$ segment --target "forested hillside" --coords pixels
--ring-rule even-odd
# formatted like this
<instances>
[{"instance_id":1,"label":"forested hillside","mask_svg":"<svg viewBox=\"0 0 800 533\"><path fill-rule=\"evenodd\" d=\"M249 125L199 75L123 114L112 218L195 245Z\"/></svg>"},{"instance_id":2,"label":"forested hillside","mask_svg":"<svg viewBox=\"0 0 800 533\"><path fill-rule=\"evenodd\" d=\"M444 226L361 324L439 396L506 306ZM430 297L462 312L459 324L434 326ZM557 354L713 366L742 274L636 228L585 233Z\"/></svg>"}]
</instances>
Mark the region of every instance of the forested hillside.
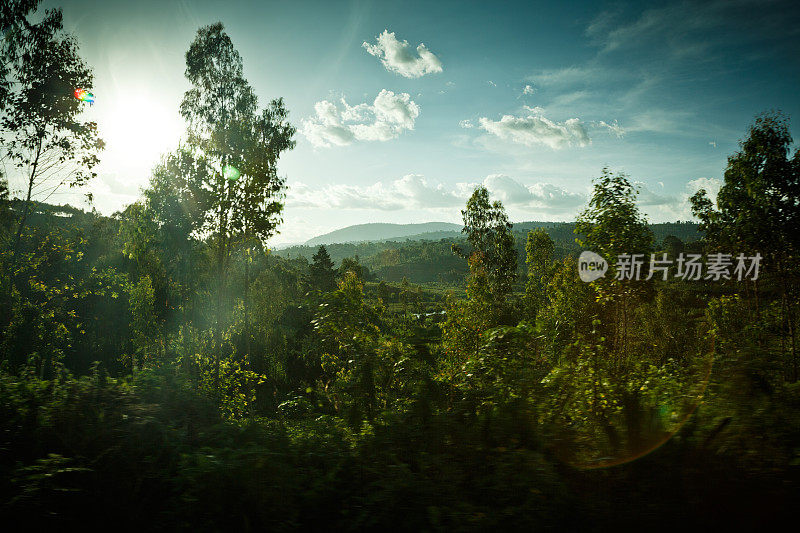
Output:
<instances>
[{"instance_id":1,"label":"forested hillside","mask_svg":"<svg viewBox=\"0 0 800 533\"><path fill-rule=\"evenodd\" d=\"M186 143L161 159L140 199L112 217L36 201L39 150L51 150L49 164L66 169L64 184L89 180L103 144L92 124L81 121L79 102L46 89L62 79L91 89L90 69L63 31L59 10L35 20L24 2L15 2L0 21L17 27L3 46L2 148L30 184L24 198L10 200L4 175L0 204L0 513L7 531L18 530L357 531L556 531L772 529L794 515L800 481L800 393L796 331L800 298L800 157L789 134L787 117L773 113L756 116L721 172L725 181L715 201L702 189L690 200L698 223L649 224L639 209L633 178L598 167L589 203L573 223L509 223L506 208L478 186L463 207L460 239L342 244L270 252L270 240L280 228L285 184L277 163L294 145L296 131L281 97L262 106L243 74L243 61L221 23L200 27L186 54L187 91L179 108L189 127ZM587 283L578 255L588 249L608 261L608 273Z\"/></svg>"},{"instance_id":2,"label":"forested hillside","mask_svg":"<svg viewBox=\"0 0 800 533\"><path fill-rule=\"evenodd\" d=\"M462 232L438 232L388 240L371 239L361 242L324 244L332 260L337 264L347 258L357 260L366 268L368 279L399 282L404 278L411 282L420 284L437 283L449 285L464 285L469 268L466 259L452 253L452 245L466 243L466 238ZM560 260L569 255L577 255L582 250L576 241L575 224L554 222L523 222L511 226L515 240L520 274L524 275L526 251L525 244L527 233L541 227L554 243L554 257ZM663 243L666 238L677 239L683 243L697 242L700 238L698 225L693 222L649 224L656 243ZM304 258L311 261L318 247L305 245L289 247L274 251L275 255L286 258Z\"/></svg>"},{"instance_id":3,"label":"forested hillside","mask_svg":"<svg viewBox=\"0 0 800 533\"><path fill-rule=\"evenodd\" d=\"M374 223L351 226L312 238L305 242L305 246L317 246L321 244L345 243L369 241L378 241L402 239L414 240L414 236L430 234L447 233L460 231L460 227L455 224L440 222L430 222L418 224L386 224Z\"/></svg>"}]
</instances>

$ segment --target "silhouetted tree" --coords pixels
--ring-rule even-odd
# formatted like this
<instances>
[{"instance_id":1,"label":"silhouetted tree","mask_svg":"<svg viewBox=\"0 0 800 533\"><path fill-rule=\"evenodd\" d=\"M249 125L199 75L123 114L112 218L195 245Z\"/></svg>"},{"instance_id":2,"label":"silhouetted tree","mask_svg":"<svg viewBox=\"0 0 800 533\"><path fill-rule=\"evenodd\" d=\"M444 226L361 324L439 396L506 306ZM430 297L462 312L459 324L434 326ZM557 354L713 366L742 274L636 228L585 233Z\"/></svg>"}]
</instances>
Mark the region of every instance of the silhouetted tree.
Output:
<instances>
[{"instance_id":1,"label":"silhouetted tree","mask_svg":"<svg viewBox=\"0 0 800 533\"><path fill-rule=\"evenodd\" d=\"M310 280L313 287L323 292L328 292L336 288L336 272L334 269L334 264L324 245L320 245L317 252L312 257L313 262L310 266Z\"/></svg>"},{"instance_id":2,"label":"silhouetted tree","mask_svg":"<svg viewBox=\"0 0 800 533\"><path fill-rule=\"evenodd\" d=\"M764 259L764 273L775 278L781 297L782 327L788 332L792 382L798 380L797 330L800 270L796 264L800 252L800 149L790 157L792 142L787 119L777 112L759 115L749 129L748 137L740 143L740 150L729 157L724 176L724 183L717 196L715 209L705 190L701 190L691 198L693 212L700 220L708 243L714 250L735 255L742 253L752 256L759 252ZM760 281L755 281L756 308L758 312Z\"/></svg>"},{"instance_id":3,"label":"silhouetted tree","mask_svg":"<svg viewBox=\"0 0 800 533\"><path fill-rule=\"evenodd\" d=\"M79 55L77 42L73 36L64 33L61 10L47 10L41 22L31 23L38 2L15 2L4 8L0 26L12 28L0 43L0 149L0 159L9 159L14 173L22 177L24 202L18 218L12 257L17 255L22 235L31 210L31 201L34 196L45 201L64 186L80 186L97 175L91 170L99 162L98 155L105 145L98 135L96 124L78 119L86 104L75 98L74 91L79 88L91 90L93 80L92 71Z\"/></svg>"},{"instance_id":4,"label":"silhouetted tree","mask_svg":"<svg viewBox=\"0 0 800 533\"><path fill-rule=\"evenodd\" d=\"M233 242L240 239L248 246L251 237L263 242L275 233L283 206L279 196L285 181L277 175L276 164L282 152L292 148L295 129L286 122L287 113L281 99L273 100L261 114L257 113L257 98L243 74L242 60L220 22L199 30L186 55L186 76L193 87L185 93L181 106L181 114L189 123L187 147L192 150L197 161L206 168L192 184L206 190L209 194L197 194L204 223L200 229L208 233L214 250L217 275L215 340L215 390L219 384L219 364L223 342L224 318L228 306L224 297Z\"/></svg>"}]
</instances>

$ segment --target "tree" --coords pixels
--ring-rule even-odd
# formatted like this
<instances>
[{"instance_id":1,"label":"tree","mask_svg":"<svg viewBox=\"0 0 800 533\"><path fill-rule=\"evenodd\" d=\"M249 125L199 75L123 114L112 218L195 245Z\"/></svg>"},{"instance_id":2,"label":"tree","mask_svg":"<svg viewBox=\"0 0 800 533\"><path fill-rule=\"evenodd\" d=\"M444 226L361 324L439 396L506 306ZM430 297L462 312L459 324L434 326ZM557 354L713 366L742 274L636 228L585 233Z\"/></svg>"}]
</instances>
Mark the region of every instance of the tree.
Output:
<instances>
[{"instance_id":1,"label":"tree","mask_svg":"<svg viewBox=\"0 0 800 533\"><path fill-rule=\"evenodd\" d=\"M61 10L47 10L41 23L28 22L40 2L24 1L13 3L2 11L0 26L13 28L0 45L0 97L0 141L1 159L8 159L23 181L24 204L18 219L13 251L16 257L34 195L46 200L66 185L71 187L80 186L96 176L92 169L99 162L98 155L104 146L94 122L80 121L79 116L85 104L74 97L73 92L79 88L91 90L93 78L92 72L80 56L75 38L63 32Z\"/></svg>"},{"instance_id":2,"label":"tree","mask_svg":"<svg viewBox=\"0 0 800 533\"><path fill-rule=\"evenodd\" d=\"M768 113L757 116L754 123L750 126L747 138L740 142L740 150L729 157L724 176L724 183L717 197L715 210L704 189L700 191L692 198L693 213L701 220L701 227L715 246L732 246L750 253L761 252L776 260L797 252L800 242L800 151L796 150L793 158L788 157L793 140L788 129L788 119L778 113Z\"/></svg>"},{"instance_id":3,"label":"tree","mask_svg":"<svg viewBox=\"0 0 800 533\"><path fill-rule=\"evenodd\" d=\"M638 255L643 262L647 262L653 247L653 234L645 218L636 205L637 190L625 174L613 174L608 168L604 168L601 177L595 181L594 190L588 206L578 217L574 232L584 237L578 240L580 245L601 254L612 266L621 254ZM632 305L644 295L645 285L643 281L617 280L610 274L592 283L600 301L605 302L611 311L604 317L603 326L612 328L613 353L618 357L626 358L629 348L629 327Z\"/></svg>"},{"instance_id":4,"label":"tree","mask_svg":"<svg viewBox=\"0 0 800 533\"><path fill-rule=\"evenodd\" d=\"M511 296L516 275L516 253L511 227L501 202L490 202L488 190L484 187L479 187L474 192L462 213L464 224L462 232L467 234L467 239L471 249L468 255L453 244L453 251L462 256L467 255L470 274L467 279L467 301L454 300L450 302L443 328L442 343L450 365L455 368L458 374L466 361L477 356L487 331L500 325L513 325L518 319Z\"/></svg>"},{"instance_id":5,"label":"tree","mask_svg":"<svg viewBox=\"0 0 800 533\"><path fill-rule=\"evenodd\" d=\"M336 272L334 269L334 263L331 259L324 245L320 245L317 252L312 257L313 262L310 266L310 271L311 285L315 288L323 292L328 292L336 288Z\"/></svg>"},{"instance_id":6,"label":"tree","mask_svg":"<svg viewBox=\"0 0 800 533\"><path fill-rule=\"evenodd\" d=\"M160 336L159 332L161 325L155 313L155 300L153 286L149 275L145 275L135 283L131 283L128 292L132 317L131 326L134 347L139 357L139 369L144 368L146 363L153 363L158 350L157 340ZM134 353L132 353L130 363L131 374L135 373L137 367Z\"/></svg>"},{"instance_id":7,"label":"tree","mask_svg":"<svg viewBox=\"0 0 800 533\"><path fill-rule=\"evenodd\" d=\"M797 259L800 254L800 149L790 159L790 149L793 141L789 131L788 119L778 113L767 113L756 117L755 122L750 126L747 138L740 143L740 150L729 157L724 176L724 183L717 196L715 209L705 190L701 190L691 198L693 213L699 219L709 245L719 251L736 255L742 253L752 256L759 252L764 259L766 278L774 277L781 297L782 328L788 332L792 382L798 380L797 334L798 284L800 273L797 267ZM760 281L755 283L756 311L759 312L758 289Z\"/></svg>"},{"instance_id":8,"label":"tree","mask_svg":"<svg viewBox=\"0 0 800 533\"><path fill-rule=\"evenodd\" d=\"M376 376L378 369L378 350L380 335L378 311L365 302L362 283L354 271L347 271L340 282L338 290L325 294L313 321L314 327L322 341L324 351L321 358L323 377L322 388L332 397L334 407L345 415L353 427L358 427L364 418L371 422L374 418L377 397Z\"/></svg>"},{"instance_id":9,"label":"tree","mask_svg":"<svg viewBox=\"0 0 800 533\"><path fill-rule=\"evenodd\" d=\"M0 173L0 241L6 241L12 214L11 212L9 198L9 191L8 182L5 176Z\"/></svg>"},{"instance_id":10,"label":"tree","mask_svg":"<svg viewBox=\"0 0 800 533\"><path fill-rule=\"evenodd\" d=\"M491 291L496 300L501 301L510 295L517 275L516 256L513 235L511 231L512 226L500 201L490 202L489 193L485 187L477 187L468 201L462 213L464 224L462 232L467 234L467 240L471 247L470 256L476 255L478 261L485 269Z\"/></svg>"},{"instance_id":11,"label":"tree","mask_svg":"<svg viewBox=\"0 0 800 533\"><path fill-rule=\"evenodd\" d=\"M173 254L168 252L163 239L163 228L146 202L138 201L128 206L122 215L119 227L119 236L122 242L122 252L132 263L128 293L132 317L131 328L134 333L134 344L140 356L139 368L158 359L163 360L168 343L166 339L167 331L166 323L170 308L170 278L165 268ZM132 355L130 366L132 372L137 368Z\"/></svg>"},{"instance_id":12,"label":"tree","mask_svg":"<svg viewBox=\"0 0 800 533\"><path fill-rule=\"evenodd\" d=\"M590 284L600 308L583 307L591 312L591 327L585 326L575 333L578 340L572 346L572 356L566 366L555 372L567 377L563 382L565 395L580 399L591 422L608 441L610 455L632 455L641 451L646 440L642 435L647 426L645 422L647 382L655 368L647 359L648 353L637 344L636 313L639 304L648 299L652 283L646 281L646 267L640 267L640 275L627 279L609 274ZM623 255L630 255L631 262L639 261L646 266L653 248L653 234L636 204L637 189L624 173L615 174L604 167L601 177L595 181L593 193L588 206L578 217L574 232L584 237L577 239L581 246L601 254L612 266ZM577 269L575 264L566 276L575 278ZM617 424L624 428L624 441L616 428Z\"/></svg>"},{"instance_id":13,"label":"tree","mask_svg":"<svg viewBox=\"0 0 800 533\"><path fill-rule=\"evenodd\" d=\"M685 248L684 242L679 238L675 236L671 235L667 235L663 240L661 247L663 251L667 253L668 257L674 258L679 256L678 255L684 252Z\"/></svg>"},{"instance_id":14,"label":"tree","mask_svg":"<svg viewBox=\"0 0 800 533\"><path fill-rule=\"evenodd\" d=\"M347 257L343 259L338 270L339 277L342 279L346 278L348 272L352 272L359 280L364 281L366 276L366 268L360 262L358 255L356 255L352 258Z\"/></svg>"},{"instance_id":15,"label":"tree","mask_svg":"<svg viewBox=\"0 0 800 533\"><path fill-rule=\"evenodd\" d=\"M12 77L16 62L20 60L22 55L29 46L29 42L26 38L26 34L31 31L50 32L60 24L60 12L53 10L48 10L42 20L36 24L31 23L27 18L36 12L42 0L9 0L0 7L0 30L3 38L0 42L0 105L8 101L14 81Z\"/></svg>"},{"instance_id":16,"label":"tree","mask_svg":"<svg viewBox=\"0 0 800 533\"><path fill-rule=\"evenodd\" d=\"M652 249L653 236L646 219L640 212L636 204L636 198L638 191L627 175L622 173L614 174L607 168L603 168L601 177L594 181L594 190L588 206L578 218L575 229L575 233L583 235L584 239L578 243L603 255L607 260L612 261L620 254L648 253Z\"/></svg>"},{"instance_id":17,"label":"tree","mask_svg":"<svg viewBox=\"0 0 800 533\"><path fill-rule=\"evenodd\" d=\"M409 308L419 314L423 312L422 305L421 307L422 297L419 288L412 285L405 276L402 278L398 298L403 310L404 319L408 319Z\"/></svg>"},{"instance_id":18,"label":"tree","mask_svg":"<svg viewBox=\"0 0 800 533\"><path fill-rule=\"evenodd\" d=\"M238 239L248 246L251 239L258 239L262 244L275 233L283 206L279 195L284 186L284 179L278 176L276 165L281 153L293 147L295 129L286 122L287 112L281 99L274 100L259 114L257 110L257 98L243 75L242 60L220 22L200 29L186 54L186 76L193 87L185 93L180 109L182 116L189 122L188 147L203 170L192 185L208 192L194 195L203 202L197 207L202 214L201 232L207 233L215 252L217 293L215 333L215 388L218 388L219 361L222 349L222 334L227 306L224 297L233 242Z\"/></svg>"},{"instance_id":19,"label":"tree","mask_svg":"<svg viewBox=\"0 0 800 533\"><path fill-rule=\"evenodd\" d=\"M553 259L554 243L545 230L541 228L529 232L526 244L526 262L528 270L526 289L526 301L528 308L528 313L532 320L536 319L538 312L546 302L546 289L552 277L554 266Z\"/></svg>"}]
</instances>

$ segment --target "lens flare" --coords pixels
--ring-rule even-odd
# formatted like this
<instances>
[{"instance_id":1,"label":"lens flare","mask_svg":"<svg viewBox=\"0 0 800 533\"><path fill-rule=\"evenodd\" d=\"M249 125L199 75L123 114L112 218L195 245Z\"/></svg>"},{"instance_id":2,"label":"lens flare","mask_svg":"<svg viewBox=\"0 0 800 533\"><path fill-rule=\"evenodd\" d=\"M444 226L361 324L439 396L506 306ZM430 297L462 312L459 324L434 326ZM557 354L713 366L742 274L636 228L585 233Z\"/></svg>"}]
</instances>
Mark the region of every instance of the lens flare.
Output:
<instances>
[{"instance_id":1,"label":"lens flare","mask_svg":"<svg viewBox=\"0 0 800 533\"><path fill-rule=\"evenodd\" d=\"M88 102L91 105L93 105L95 98L93 94L85 89L78 88L74 92L75 98L84 102Z\"/></svg>"},{"instance_id":2,"label":"lens flare","mask_svg":"<svg viewBox=\"0 0 800 533\"><path fill-rule=\"evenodd\" d=\"M223 174L226 179L234 181L240 177L240 171L235 167L230 165L226 165L223 169Z\"/></svg>"},{"instance_id":3,"label":"lens flare","mask_svg":"<svg viewBox=\"0 0 800 533\"><path fill-rule=\"evenodd\" d=\"M555 424L557 443L553 451L564 462L576 468L585 470L611 467L639 459L653 452L665 444L681 430L702 402L707 388L713 363L713 355L709 354L699 360L697 365L686 379L685 385L648 400L640 394L634 405L621 405L618 412L597 420L572 420Z\"/></svg>"}]
</instances>

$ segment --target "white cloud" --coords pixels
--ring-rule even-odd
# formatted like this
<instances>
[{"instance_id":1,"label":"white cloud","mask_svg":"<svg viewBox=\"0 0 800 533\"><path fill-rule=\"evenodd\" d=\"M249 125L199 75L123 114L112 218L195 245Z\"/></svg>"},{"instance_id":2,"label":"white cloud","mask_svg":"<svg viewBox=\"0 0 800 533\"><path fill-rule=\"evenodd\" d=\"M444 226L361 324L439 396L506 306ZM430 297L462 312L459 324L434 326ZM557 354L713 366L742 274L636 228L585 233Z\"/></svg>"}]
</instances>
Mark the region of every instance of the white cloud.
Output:
<instances>
[{"instance_id":1,"label":"white cloud","mask_svg":"<svg viewBox=\"0 0 800 533\"><path fill-rule=\"evenodd\" d=\"M529 84L527 84L523 89L522 94L525 95L530 95L534 94L535 90L534 87Z\"/></svg>"},{"instance_id":2,"label":"white cloud","mask_svg":"<svg viewBox=\"0 0 800 533\"><path fill-rule=\"evenodd\" d=\"M428 50L424 44L419 44L416 49L416 54L414 54L408 42L404 40L399 42L394 32L385 31L376 37L376 45L364 41L362 45L368 53L380 59L386 69L408 78L418 78L428 74L442 72L442 64L438 57Z\"/></svg>"},{"instance_id":3,"label":"white cloud","mask_svg":"<svg viewBox=\"0 0 800 533\"><path fill-rule=\"evenodd\" d=\"M528 80L536 83L537 85L564 89L562 88L573 87L579 85L594 85L598 83L598 80L604 80L609 77L609 72L605 69L593 65L577 66L572 66L559 68L542 70L535 74L529 76Z\"/></svg>"},{"instance_id":4,"label":"white cloud","mask_svg":"<svg viewBox=\"0 0 800 533\"><path fill-rule=\"evenodd\" d=\"M506 175L502 174L493 174L486 177L482 183L490 192L492 197L499 200L507 205L528 203L532 198L530 190L520 183Z\"/></svg>"},{"instance_id":5,"label":"white cloud","mask_svg":"<svg viewBox=\"0 0 800 533\"><path fill-rule=\"evenodd\" d=\"M669 206L675 204L678 200L675 196L671 195L657 193L652 191L642 182L634 181L633 183L638 189L638 193L636 203L640 206L646 207L653 206Z\"/></svg>"},{"instance_id":6,"label":"white cloud","mask_svg":"<svg viewBox=\"0 0 800 533\"><path fill-rule=\"evenodd\" d=\"M722 181L715 178L698 178L687 182L682 190L675 194L660 194L652 192L642 182L635 182L640 188L636 203L641 206L651 221L658 221L691 220L693 216L691 210L690 197L700 189L705 189L710 200L715 203L718 192L722 185Z\"/></svg>"},{"instance_id":7,"label":"white cloud","mask_svg":"<svg viewBox=\"0 0 800 533\"><path fill-rule=\"evenodd\" d=\"M692 114L686 111L651 108L634 115L629 118L629 127L626 129L631 132L649 132L671 134L685 134L686 131L696 126L696 120Z\"/></svg>"},{"instance_id":8,"label":"white cloud","mask_svg":"<svg viewBox=\"0 0 800 533\"><path fill-rule=\"evenodd\" d=\"M314 189L302 183L291 185L286 204L291 207L312 208L394 210L420 208L453 207L463 204L464 200L451 191L447 191L442 185L429 184L423 176L415 174L409 174L387 184L380 182L367 186L359 186L340 184L328 185L321 189Z\"/></svg>"},{"instance_id":9,"label":"white cloud","mask_svg":"<svg viewBox=\"0 0 800 533\"><path fill-rule=\"evenodd\" d=\"M535 199L533 203L537 203L541 207L564 208L581 206L586 200L586 195L579 193L571 192L561 187L548 183L536 183L528 188Z\"/></svg>"},{"instance_id":10,"label":"white cloud","mask_svg":"<svg viewBox=\"0 0 800 533\"><path fill-rule=\"evenodd\" d=\"M473 123L469 120L462 120L458 123L461 128L468 129L474 128L474 127Z\"/></svg>"},{"instance_id":11,"label":"white cloud","mask_svg":"<svg viewBox=\"0 0 800 533\"><path fill-rule=\"evenodd\" d=\"M554 211L559 211L569 208L574 208L583 204L586 199L585 195L568 191L563 188L550 183L539 182L529 186L525 186L507 175L499 174L493 174L486 177L482 183L490 192L493 196L508 206L531 207Z\"/></svg>"},{"instance_id":12,"label":"white cloud","mask_svg":"<svg viewBox=\"0 0 800 533\"><path fill-rule=\"evenodd\" d=\"M527 186L503 174L491 174L478 183L457 183L453 188L447 188L440 184L432 184L419 174L410 174L388 183L378 182L372 185L362 186L335 184L316 189L302 183L291 184L286 206L296 208L359 209L391 211L409 209L456 209L463 206L476 187L482 185L489 190L493 198L501 201L508 207L532 209L545 213L562 213L576 208L586 201L585 194L572 192L550 183L537 183Z\"/></svg>"},{"instance_id":13,"label":"white cloud","mask_svg":"<svg viewBox=\"0 0 800 533\"><path fill-rule=\"evenodd\" d=\"M544 108L537 106L532 107L524 104L523 109L527 110L530 114L540 115L544 113Z\"/></svg>"},{"instance_id":14,"label":"white cloud","mask_svg":"<svg viewBox=\"0 0 800 533\"><path fill-rule=\"evenodd\" d=\"M563 122L554 122L541 115L539 108L526 108L531 113L527 116L519 117L505 114L498 122L485 117L479 119L480 128L502 139L529 146L540 144L547 146L555 150L570 146L584 147L591 142L586 129L579 119L575 118L569 119Z\"/></svg>"},{"instance_id":15,"label":"white cloud","mask_svg":"<svg viewBox=\"0 0 800 533\"><path fill-rule=\"evenodd\" d=\"M692 195L701 189L705 189L708 194L710 200L715 204L717 196L723 184L722 180L715 178L704 178L693 179L688 182L686 187L687 191L687 195Z\"/></svg>"},{"instance_id":16,"label":"white cloud","mask_svg":"<svg viewBox=\"0 0 800 533\"><path fill-rule=\"evenodd\" d=\"M742 24L752 24L756 27L762 26L756 22L769 23L770 16L756 15L756 21L751 14L744 20L736 15L737 2L718 1L701 3L682 2L645 10L636 20L619 23L608 13L602 13L587 29L587 33L604 52L611 52L618 49L639 47L653 43L659 43L658 48L675 56L706 53L710 43L710 30L719 27L736 27Z\"/></svg>"},{"instance_id":17,"label":"white cloud","mask_svg":"<svg viewBox=\"0 0 800 533\"><path fill-rule=\"evenodd\" d=\"M615 135L620 139L625 133L625 129L619 126L616 120L611 124L609 124L604 121L597 121L592 124L599 128L603 128L607 129L610 133Z\"/></svg>"},{"instance_id":18,"label":"white cloud","mask_svg":"<svg viewBox=\"0 0 800 533\"><path fill-rule=\"evenodd\" d=\"M396 94L383 88L371 105L366 103L350 106L342 97L340 106L326 100L315 103L315 116L302 121L301 133L315 146L324 147L349 145L354 141L386 141L397 138L404 130L413 130L415 121L419 114L419 107L407 93Z\"/></svg>"}]
</instances>

